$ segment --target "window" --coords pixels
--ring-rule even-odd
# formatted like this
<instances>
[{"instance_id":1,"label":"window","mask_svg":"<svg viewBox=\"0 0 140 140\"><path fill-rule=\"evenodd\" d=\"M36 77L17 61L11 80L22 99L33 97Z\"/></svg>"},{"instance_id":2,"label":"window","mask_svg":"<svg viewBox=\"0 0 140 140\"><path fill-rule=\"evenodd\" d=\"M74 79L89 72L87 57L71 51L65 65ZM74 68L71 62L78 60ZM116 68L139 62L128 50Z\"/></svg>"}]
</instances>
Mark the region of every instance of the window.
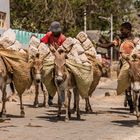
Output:
<instances>
[{"instance_id":1,"label":"window","mask_svg":"<svg viewBox=\"0 0 140 140\"><path fill-rule=\"evenodd\" d=\"M5 21L6 17L6 13L0 12L0 28L3 28L4 26Z\"/></svg>"}]
</instances>

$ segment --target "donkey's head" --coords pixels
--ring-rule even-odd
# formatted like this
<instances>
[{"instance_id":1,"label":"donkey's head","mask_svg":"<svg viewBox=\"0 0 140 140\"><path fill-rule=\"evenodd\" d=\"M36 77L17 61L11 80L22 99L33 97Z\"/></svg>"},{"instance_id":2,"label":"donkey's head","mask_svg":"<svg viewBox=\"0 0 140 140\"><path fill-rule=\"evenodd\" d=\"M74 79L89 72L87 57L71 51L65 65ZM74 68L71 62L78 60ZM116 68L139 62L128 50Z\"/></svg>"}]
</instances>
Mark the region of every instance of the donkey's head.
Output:
<instances>
[{"instance_id":1,"label":"donkey's head","mask_svg":"<svg viewBox=\"0 0 140 140\"><path fill-rule=\"evenodd\" d=\"M67 71L65 66L66 62L66 55L63 49L59 49L58 47L57 51L53 46L51 46L51 50L53 53L55 57L54 62L54 78L55 84L58 90L58 95L59 101L63 104L65 100L65 89L68 87L66 87L67 85L65 84L67 80Z\"/></svg>"},{"instance_id":2,"label":"donkey's head","mask_svg":"<svg viewBox=\"0 0 140 140\"><path fill-rule=\"evenodd\" d=\"M58 50L54 52L55 58L54 62L55 64L54 73L55 71L55 82L58 87L60 85L65 81L66 77L66 70L65 66L66 60L66 56L65 52L61 49L58 49Z\"/></svg>"},{"instance_id":3,"label":"donkey's head","mask_svg":"<svg viewBox=\"0 0 140 140\"><path fill-rule=\"evenodd\" d=\"M41 81L41 75L43 67L43 61L44 57L41 58L39 53L37 53L35 57L33 59L31 69L32 76L35 81L35 82L40 83Z\"/></svg>"},{"instance_id":4,"label":"donkey's head","mask_svg":"<svg viewBox=\"0 0 140 140\"><path fill-rule=\"evenodd\" d=\"M136 60L132 61L128 59L127 60L127 61L130 67L129 70L129 74L131 81L131 85L132 89L135 93L139 93L140 91L140 60Z\"/></svg>"}]
</instances>

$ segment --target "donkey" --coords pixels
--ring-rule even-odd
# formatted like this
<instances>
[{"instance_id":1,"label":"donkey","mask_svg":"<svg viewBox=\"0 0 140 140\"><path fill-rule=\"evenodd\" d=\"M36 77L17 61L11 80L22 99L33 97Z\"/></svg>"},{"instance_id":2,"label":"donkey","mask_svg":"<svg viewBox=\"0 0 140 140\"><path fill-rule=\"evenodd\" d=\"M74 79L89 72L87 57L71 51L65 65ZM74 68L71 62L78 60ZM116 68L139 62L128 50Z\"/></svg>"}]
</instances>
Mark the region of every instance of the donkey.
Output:
<instances>
[{"instance_id":1,"label":"donkey","mask_svg":"<svg viewBox=\"0 0 140 140\"><path fill-rule=\"evenodd\" d=\"M43 105L45 108L46 104L46 89L45 91L44 86L42 82L42 77L41 79L42 75L43 63L43 61L46 56L46 55L41 58L39 53L37 53L35 57L34 57L32 62L31 63L31 74L32 80L35 86L35 93L34 106L37 107L38 107L39 103L38 100L39 90L39 86L41 86L41 89L43 93L44 97Z\"/></svg>"},{"instance_id":2,"label":"donkey","mask_svg":"<svg viewBox=\"0 0 140 140\"><path fill-rule=\"evenodd\" d=\"M89 97L91 97L98 84L103 73L102 68L102 66L98 64L96 58L95 57L88 54L86 54L88 58L88 59L91 63L93 67L93 81L90 87L89 94L88 92L88 97L85 98L85 110L87 113L91 113L92 111L92 106L91 108Z\"/></svg>"},{"instance_id":3,"label":"donkey","mask_svg":"<svg viewBox=\"0 0 140 140\"><path fill-rule=\"evenodd\" d=\"M13 87L14 89L13 84L13 76L12 72L9 72L8 67L8 66L5 62L3 58L4 57L0 57L0 88L2 92L2 107L0 115L3 119L4 118L6 117L6 105L7 97L6 88L7 84L10 84L10 88L11 87L13 92L14 92ZM24 108L22 102L22 94L19 95L20 99L20 107L21 111L20 113L21 117L24 117L25 115Z\"/></svg>"},{"instance_id":4,"label":"donkey","mask_svg":"<svg viewBox=\"0 0 140 140\"><path fill-rule=\"evenodd\" d=\"M131 82L131 88L133 95L133 105L136 112L137 121L139 122L140 120L140 116L139 112L140 108L140 60L138 59L136 59L132 61L127 58L126 59L126 60L128 63L130 67L129 70L129 74Z\"/></svg>"},{"instance_id":5,"label":"donkey","mask_svg":"<svg viewBox=\"0 0 140 140\"><path fill-rule=\"evenodd\" d=\"M79 101L79 92L78 94L77 90L74 78L70 72L68 70L65 65L66 63L66 55L62 49L55 50L55 48L53 52L55 57L54 64L54 81L57 89L58 97L58 117L60 117L61 113L61 108L64 104L64 106L66 110L66 115L65 119L68 120L71 118L70 104L71 98L71 93L70 89L73 89L74 95L75 95L76 103L77 119L80 119Z\"/></svg>"}]
</instances>

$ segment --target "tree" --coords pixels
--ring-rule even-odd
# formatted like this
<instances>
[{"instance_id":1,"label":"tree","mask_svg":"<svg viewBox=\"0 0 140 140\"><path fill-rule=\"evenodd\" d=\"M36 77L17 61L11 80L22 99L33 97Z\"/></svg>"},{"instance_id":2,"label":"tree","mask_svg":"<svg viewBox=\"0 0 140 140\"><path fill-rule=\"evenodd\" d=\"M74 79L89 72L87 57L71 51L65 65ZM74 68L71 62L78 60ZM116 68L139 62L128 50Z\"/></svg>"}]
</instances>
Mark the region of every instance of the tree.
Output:
<instances>
[{"instance_id":1,"label":"tree","mask_svg":"<svg viewBox=\"0 0 140 140\"><path fill-rule=\"evenodd\" d=\"M87 10L87 23L88 29L102 29L104 30L109 29L109 23L98 18L98 16L102 16L109 17L111 12L113 14L114 20L114 29L118 29L119 24L123 21L124 14L125 15L129 15L129 14L131 10L132 0L100 0L10 0L11 10L11 27L29 31L36 32L46 33L48 28L49 28L50 23L55 20L60 21L61 25L62 23L63 30L66 35L74 36L81 30L83 30L84 23L83 18L84 14L83 12L85 7ZM131 16L130 19L131 21Z\"/></svg>"}]
</instances>

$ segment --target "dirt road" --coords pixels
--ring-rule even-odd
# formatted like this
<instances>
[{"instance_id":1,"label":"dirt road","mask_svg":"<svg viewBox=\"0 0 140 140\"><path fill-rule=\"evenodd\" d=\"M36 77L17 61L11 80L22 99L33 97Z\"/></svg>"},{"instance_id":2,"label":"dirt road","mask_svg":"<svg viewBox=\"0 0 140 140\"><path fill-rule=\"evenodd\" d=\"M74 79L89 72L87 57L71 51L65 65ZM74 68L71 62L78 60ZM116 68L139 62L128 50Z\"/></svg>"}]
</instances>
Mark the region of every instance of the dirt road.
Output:
<instances>
[{"instance_id":1,"label":"dirt road","mask_svg":"<svg viewBox=\"0 0 140 140\"><path fill-rule=\"evenodd\" d=\"M33 96L32 94L24 96L24 100L26 116L25 118L20 118L19 115L20 111L18 102L7 102L7 110L8 116L12 119L0 123L0 140L140 140L140 126L137 125L136 118L134 115L130 115L128 110L123 107L123 102L124 96L115 96L115 92L116 82L115 80L108 80L105 82L100 84L91 99L91 102L93 110L93 114L85 114L84 109L84 100L80 99L80 106L82 115L81 116L81 120L76 120L76 115L72 113L72 118L69 122L65 122L63 115L61 120L58 120L56 116L57 111L57 107L52 107L42 108L44 107L34 108L32 107L33 101ZM108 91L111 92L111 96L105 98L104 93ZM41 93L40 98L41 103L43 96ZM54 101L56 103L56 97Z\"/></svg>"}]
</instances>

